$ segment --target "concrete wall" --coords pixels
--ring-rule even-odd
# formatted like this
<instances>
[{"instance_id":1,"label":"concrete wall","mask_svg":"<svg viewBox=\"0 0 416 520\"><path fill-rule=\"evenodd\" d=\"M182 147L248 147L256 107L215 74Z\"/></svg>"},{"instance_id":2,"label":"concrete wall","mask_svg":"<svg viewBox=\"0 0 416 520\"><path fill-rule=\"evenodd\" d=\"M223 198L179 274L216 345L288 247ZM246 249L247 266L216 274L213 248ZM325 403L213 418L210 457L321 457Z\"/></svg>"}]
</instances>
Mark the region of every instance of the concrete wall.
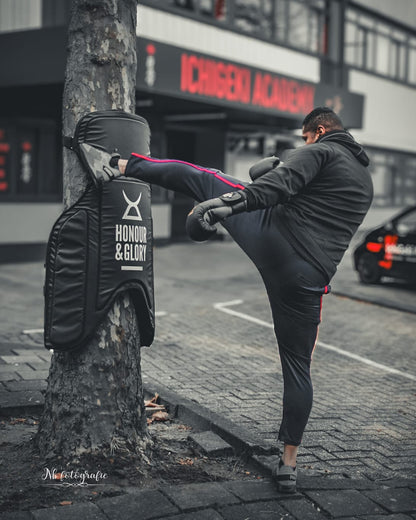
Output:
<instances>
[{"instance_id":1,"label":"concrete wall","mask_svg":"<svg viewBox=\"0 0 416 520\"><path fill-rule=\"evenodd\" d=\"M416 89L402 85L392 81L359 71L352 70L350 74L350 90L365 95L364 122L363 130L353 130L354 136L363 144L400 150L416 153L416 144L414 136L414 126L416 118Z\"/></svg>"}]
</instances>

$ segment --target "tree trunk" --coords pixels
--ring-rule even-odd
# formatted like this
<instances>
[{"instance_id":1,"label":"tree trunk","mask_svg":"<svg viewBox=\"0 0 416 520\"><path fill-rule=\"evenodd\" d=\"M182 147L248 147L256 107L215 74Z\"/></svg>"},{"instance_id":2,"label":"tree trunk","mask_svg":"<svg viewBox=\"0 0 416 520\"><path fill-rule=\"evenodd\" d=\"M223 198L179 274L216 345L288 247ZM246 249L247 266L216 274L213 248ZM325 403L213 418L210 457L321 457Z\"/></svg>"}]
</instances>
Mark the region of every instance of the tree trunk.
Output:
<instances>
[{"instance_id":1,"label":"tree trunk","mask_svg":"<svg viewBox=\"0 0 416 520\"><path fill-rule=\"evenodd\" d=\"M143 399L140 365L139 333L133 306L127 293L119 297L90 344L79 352L53 353L45 399L45 406L36 440L40 453L47 458L59 457L69 461L84 453L113 453L118 450L140 453L149 445ZM84 114L97 110L118 109L134 113L135 104L137 0L73 0L73 4L68 36L68 53L63 103L63 135L73 135L76 123ZM64 199L66 207L73 204L84 190L88 179L74 152L64 149Z\"/></svg>"}]
</instances>

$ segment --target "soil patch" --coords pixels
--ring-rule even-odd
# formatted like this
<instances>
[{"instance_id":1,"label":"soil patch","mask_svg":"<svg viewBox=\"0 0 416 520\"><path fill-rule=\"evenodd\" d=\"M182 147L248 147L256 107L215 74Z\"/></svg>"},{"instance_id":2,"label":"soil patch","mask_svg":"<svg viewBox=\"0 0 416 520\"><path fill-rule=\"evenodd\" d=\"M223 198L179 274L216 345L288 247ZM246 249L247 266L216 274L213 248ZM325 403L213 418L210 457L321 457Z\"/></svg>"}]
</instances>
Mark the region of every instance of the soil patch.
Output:
<instances>
[{"instance_id":1,"label":"soil patch","mask_svg":"<svg viewBox=\"0 0 416 520\"><path fill-rule=\"evenodd\" d=\"M198 452L188 437L193 429L174 419L162 422L154 422L149 425L149 432L154 444L151 454L146 461L138 457L116 453L110 457L98 456L85 456L71 467L64 467L57 461L44 463L34 449L32 440L37 430L39 417L33 416L14 418L3 418L0 422L0 476L0 512L11 511L31 510L88 501L94 501L100 498L126 493L133 488L156 488L160 486L211 481L240 480L259 480L263 478L238 456L209 458Z\"/></svg>"}]
</instances>

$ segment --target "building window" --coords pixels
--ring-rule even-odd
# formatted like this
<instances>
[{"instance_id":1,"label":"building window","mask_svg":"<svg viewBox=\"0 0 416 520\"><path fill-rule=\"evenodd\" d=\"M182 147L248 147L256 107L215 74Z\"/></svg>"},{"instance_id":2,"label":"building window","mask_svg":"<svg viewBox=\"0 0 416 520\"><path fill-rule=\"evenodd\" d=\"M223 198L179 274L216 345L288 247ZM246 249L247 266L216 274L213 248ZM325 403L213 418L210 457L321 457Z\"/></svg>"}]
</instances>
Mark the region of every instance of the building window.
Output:
<instances>
[{"instance_id":1,"label":"building window","mask_svg":"<svg viewBox=\"0 0 416 520\"><path fill-rule=\"evenodd\" d=\"M411 38L410 41L408 49L408 77L409 83L416 84L416 38Z\"/></svg>"},{"instance_id":2,"label":"building window","mask_svg":"<svg viewBox=\"0 0 416 520\"><path fill-rule=\"evenodd\" d=\"M325 28L325 6L323 1L317 0L276 0L275 2L276 40L292 47L302 49L317 54L323 54L325 45L324 26Z\"/></svg>"},{"instance_id":3,"label":"building window","mask_svg":"<svg viewBox=\"0 0 416 520\"><path fill-rule=\"evenodd\" d=\"M416 53L414 32L398 26L393 22L389 23L374 16L367 15L356 9L347 9L345 32L345 61L347 65L385 76L394 80L415 85L416 81Z\"/></svg>"},{"instance_id":4,"label":"building window","mask_svg":"<svg viewBox=\"0 0 416 520\"><path fill-rule=\"evenodd\" d=\"M370 160L370 171L372 175L374 190L374 206L400 207L416 203L416 155L399 152L391 150L384 150L366 147Z\"/></svg>"},{"instance_id":5,"label":"building window","mask_svg":"<svg viewBox=\"0 0 416 520\"><path fill-rule=\"evenodd\" d=\"M185 16L196 17L208 23L220 24L228 29L245 33L257 38L266 40L314 54L324 54L326 50L326 27L325 22L326 0L142 0L142 3L154 8L179 12Z\"/></svg>"}]
</instances>

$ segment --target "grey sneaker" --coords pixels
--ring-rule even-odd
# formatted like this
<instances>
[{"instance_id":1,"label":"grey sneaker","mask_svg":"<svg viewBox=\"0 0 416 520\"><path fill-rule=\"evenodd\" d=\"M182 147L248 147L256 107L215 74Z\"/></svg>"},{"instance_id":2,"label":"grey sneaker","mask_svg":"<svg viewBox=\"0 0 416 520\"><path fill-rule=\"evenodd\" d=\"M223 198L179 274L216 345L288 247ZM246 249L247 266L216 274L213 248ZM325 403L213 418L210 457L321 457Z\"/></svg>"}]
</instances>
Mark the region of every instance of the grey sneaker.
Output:
<instances>
[{"instance_id":1,"label":"grey sneaker","mask_svg":"<svg viewBox=\"0 0 416 520\"><path fill-rule=\"evenodd\" d=\"M278 465L273 470L273 477L277 484L278 491L285 493L296 493L297 469L296 467L284 465L282 460L280 460Z\"/></svg>"},{"instance_id":2,"label":"grey sneaker","mask_svg":"<svg viewBox=\"0 0 416 520\"><path fill-rule=\"evenodd\" d=\"M95 184L98 185L102 183L107 182L121 175L120 171L115 166L120 155L113 154L111 155L104 151L85 143L81 143L79 146L85 164Z\"/></svg>"}]
</instances>

